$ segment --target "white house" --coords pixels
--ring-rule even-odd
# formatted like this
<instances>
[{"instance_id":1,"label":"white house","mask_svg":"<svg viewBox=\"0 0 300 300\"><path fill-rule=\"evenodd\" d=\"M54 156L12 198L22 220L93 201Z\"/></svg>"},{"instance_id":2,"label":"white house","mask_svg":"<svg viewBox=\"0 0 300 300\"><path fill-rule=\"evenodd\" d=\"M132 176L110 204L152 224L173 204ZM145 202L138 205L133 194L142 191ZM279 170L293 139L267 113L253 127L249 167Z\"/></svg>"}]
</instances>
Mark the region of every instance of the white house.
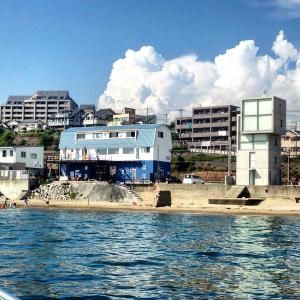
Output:
<instances>
[{"instance_id":1,"label":"white house","mask_svg":"<svg viewBox=\"0 0 300 300\"><path fill-rule=\"evenodd\" d=\"M121 182L134 180L141 181L145 180L150 181L170 176L171 150L172 146L170 130L165 125L153 124L134 124L136 125L112 126L103 126L72 128L62 132L59 145L60 153L60 164L61 176L72 178L77 176L81 178L90 179L107 179L107 174L112 167L114 170L115 180Z\"/></svg>"},{"instance_id":2,"label":"white house","mask_svg":"<svg viewBox=\"0 0 300 300\"><path fill-rule=\"evenodd\" d=\"M9 146L7 147L0 147L0 165L9 167L13 167L14 164L22 164L27 169L44 169L44 146Z\"/></svg>"}]
</instances>

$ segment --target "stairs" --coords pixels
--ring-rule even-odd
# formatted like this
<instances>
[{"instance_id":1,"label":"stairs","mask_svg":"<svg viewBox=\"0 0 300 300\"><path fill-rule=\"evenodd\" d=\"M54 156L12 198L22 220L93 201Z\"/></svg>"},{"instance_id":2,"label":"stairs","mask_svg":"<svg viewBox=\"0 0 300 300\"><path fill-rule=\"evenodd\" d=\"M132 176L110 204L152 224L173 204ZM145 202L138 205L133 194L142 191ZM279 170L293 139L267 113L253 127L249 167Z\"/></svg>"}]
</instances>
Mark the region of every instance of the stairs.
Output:
<instances>
[{"instance_id":1,"label":"stairs","mask_svg":"<svg viewBox=\"0 0 300 300\"><path fill-rule=\"evenodd\" d=\"M232 186L227 192L224 196L224 198L220 198L216 199L217 198L208 199L208 203L210 204L227 205L239 205L241 206L256 205L260 204L264 200L260 198L250 198L250 193L247 187L248 186Z\"/></svg>"},{"instance_id":2,"label":"stairs","mask_svg":"<svg viewBox=\"0 0 300 300\"><path fill-rule=\"evenodd\" d=\"M224 197L225 198L244 198L242 197L249 198L250 196L250 194L247 187L245 186L232 186L227 192Z\"/></svg>"},{"instance_id":3,"label":"stairs","mask_svg":"<svg viewBox=\"0 0 300 300\"><path fill-rule=\"evenodd\" d=\"M134 190L129 186L125 185L122 185L121 188L126 191L127 200L131 202L133 206L134 205L141 205L143 201L142 197Z\"/></svg>"}]
</instances>

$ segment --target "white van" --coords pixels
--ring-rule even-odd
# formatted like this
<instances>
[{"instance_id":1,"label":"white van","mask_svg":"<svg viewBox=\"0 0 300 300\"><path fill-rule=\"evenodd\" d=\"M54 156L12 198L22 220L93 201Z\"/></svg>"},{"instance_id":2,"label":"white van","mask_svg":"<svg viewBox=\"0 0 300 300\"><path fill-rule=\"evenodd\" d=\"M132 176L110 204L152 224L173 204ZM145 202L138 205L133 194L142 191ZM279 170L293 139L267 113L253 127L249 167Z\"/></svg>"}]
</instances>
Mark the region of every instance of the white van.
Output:
<instances>
[{"instance_id":1,"label":"white van","mask_svg":"<svg viewBox=\"0 0 300 300\"><path fill-rule=\"evenodd\" d=\"M185 184L203 184L205 183L203 179L199 176L191 174L186 174L184 177L184 178L182 183Z\"/></svg>"}]
</instances>

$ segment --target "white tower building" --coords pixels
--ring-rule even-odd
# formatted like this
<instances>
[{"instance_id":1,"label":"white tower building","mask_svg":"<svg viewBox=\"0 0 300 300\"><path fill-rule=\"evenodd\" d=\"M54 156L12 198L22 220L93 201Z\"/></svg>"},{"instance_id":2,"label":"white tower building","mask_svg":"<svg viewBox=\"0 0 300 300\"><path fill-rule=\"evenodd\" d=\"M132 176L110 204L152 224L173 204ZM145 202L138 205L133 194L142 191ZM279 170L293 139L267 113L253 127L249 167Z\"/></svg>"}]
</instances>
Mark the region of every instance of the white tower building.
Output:
<instances>
[{"instance_id":1,"label":"white tower building","mask_svg":"<svg viewBox=\"0 0 300 300\"><path fill-rule=\"evenodd\" d=\"M254 98L242 100L241 113L238 117L238 136L237 151L236 174L236 185L276 185L281 184L281 135L285 134L286 130L286 101L277 97L273 96L269 97Z\"/></svg>"}]
</instances>

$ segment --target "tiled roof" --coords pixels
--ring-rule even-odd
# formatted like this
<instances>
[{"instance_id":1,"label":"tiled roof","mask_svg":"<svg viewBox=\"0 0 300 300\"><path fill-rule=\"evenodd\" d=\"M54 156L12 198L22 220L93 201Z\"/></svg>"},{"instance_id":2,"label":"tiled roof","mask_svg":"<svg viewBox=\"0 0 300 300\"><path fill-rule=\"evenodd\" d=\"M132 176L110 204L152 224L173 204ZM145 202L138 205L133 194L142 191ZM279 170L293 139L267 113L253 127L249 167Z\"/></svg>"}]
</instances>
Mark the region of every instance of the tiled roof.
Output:
<instances>
[{"instance_id":1,"label":"tiled roof","mask_svg":"<svg viewBox=\"0 0 300 300\"><path fill-rule=\"evenodd\" d=\"M137 124L135 125L111 126L80 127L74 128L70 128L61 133L59 148L62 149L67 148L71 149L94 148L113 148L136 147L153 147L155 140L156 129L165 125L153 124ZM137 130L138 132L136 138L123 138L101 139L90 139L80 140L76 141L76 133L107 131L116 131L120 130Z\"/></svg>"},{"instance_id":2,"label":"tiled roof","mask_svg":"<svg viewBox=\"0 0 300 300\"><path fill-rule=\"evenodd\" d=\"M24 96L12 95L10 96L9 96L6 102L6 104L11 104L11 103L16 101L20 102L24 102L23 101L30 98L32 96Z\"/></svg>"}]
</instances>

